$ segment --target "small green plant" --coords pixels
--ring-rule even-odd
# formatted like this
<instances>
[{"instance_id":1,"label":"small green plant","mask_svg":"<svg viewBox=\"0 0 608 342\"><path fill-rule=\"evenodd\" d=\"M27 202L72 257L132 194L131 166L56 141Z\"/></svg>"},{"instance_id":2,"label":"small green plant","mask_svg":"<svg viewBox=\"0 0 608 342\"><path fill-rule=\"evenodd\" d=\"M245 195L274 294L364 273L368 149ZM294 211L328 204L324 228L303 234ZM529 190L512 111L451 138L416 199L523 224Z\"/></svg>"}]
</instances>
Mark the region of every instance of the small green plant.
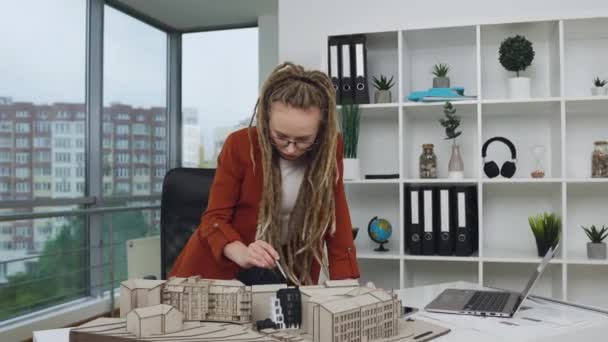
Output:
<instances>
[{"instance_id":1,"label":"small green plant","mask_svg":"<svg viewBox=\"0 0 608 342\"><path fill-rule=\"evenodd\" d=\"M448 72L450 68L448 68L450 67L446 64L441 63L439 64L434 65L433 69L432 74L437 77L447 77Z\"/></svg>"},{"instance_id":2,"label":"small green plant","mask_svg":"<svg viewBox=\"0 0 608 342\"><path fill-rule=\"evenodd\" d=\"M592 243L602 243L603 240L607 237L608 237L608 227L604 226L600 229L595 226L596 225L592 225L588 227L581 226Z\"/></svg>"},{"instance_id":3,"label":"small green plant","mask_svg":"<svg viewBox=\"0 0 608 342\"><path fill-rule=\"evenodd\" d=\"M524 70L531 65L535 55L531 42L524 37L526 36L515 35L517 36L506 38L501 44L499 50L499 62L508 71L516 72L518 78L519 76L519 72Z\"/></svg>"},{"instance_id":4,"label":"small green plant","mask_svg":"<svg viewBox=\"0 0 608 342\"><path fill-rule=\"evenodd\" d=\"M344 146L344 158L357 158L357 150L359 134L360 113L358 104L349 103L341 106L340 125L343 136Z\"/></svg>"},{"instance_id":5,"label":"small green plant","mask_svg":"<svg viewBox=\"0 0 608 342\"><path fill-rule=\"evenodd\" d=\"M456 110L450 101L446 101L443 106L443 110L446 117L438 120L445 129L445 133L446 135L445 140L453 139L454 145L456 142L456 138L461 135L462 131L456 131L460 124L461 118L455 114Z\"/></svg>"},{"instance_id":6,"label":"small green plant","mask_svg":"<svg viewBox=\"0 0 608 342\"><path fill-rule=\"evenodd\" d=\"M601 78L597 77L593 80L593 85L594 83L595 87L602 87L606 85L607 81L605 80L601 80L599 79Z\"/></svg>"},{"instance_id":7,"label":"small green plant","mask_svg":"<svg viewBox=\"0 0 608 342\"><path fill-rule=\"evenodd\" d=\"M561 218L554 213L545 213L528 217L529 224L535 238L539 256L543 256L546 254L550 247L555 247L559 243L561 230Z\"/></svg>"},{"instance_id":8,"label":"small green plant","mask_svg":"<svg viewBox=\"0 0 608 342\"><path fill-rule=\"evenodd\" d=\"M390 90L394 85L393 80L394 76L391 76L390 80L386 80L388 79L384 75L380 75L380 79L377 79L374 75L373 80L373 84L376 89L382 91Z\"/></svg>"}]
</instances>

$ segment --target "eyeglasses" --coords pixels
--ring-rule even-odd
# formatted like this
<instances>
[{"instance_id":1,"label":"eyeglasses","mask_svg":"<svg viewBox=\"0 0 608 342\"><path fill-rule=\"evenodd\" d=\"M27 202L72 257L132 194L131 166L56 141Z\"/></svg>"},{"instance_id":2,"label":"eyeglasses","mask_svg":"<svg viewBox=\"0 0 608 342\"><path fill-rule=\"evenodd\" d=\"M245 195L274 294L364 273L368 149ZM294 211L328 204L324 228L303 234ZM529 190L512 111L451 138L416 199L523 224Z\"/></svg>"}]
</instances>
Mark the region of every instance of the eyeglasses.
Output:
<instances>
[{"instance_id":1,"label":"eyeglasses","mask_svg":"<svg viewBox=\"0 0 608 342\"><path fill-rule=\"evenodd\" d=\"M313 149L317 144L317 140L311 141L297 141L286 139L287 138L278 137L271 132L271 143L279 149L283 149L287 148L291 144L293 144L295 148L301 151L309 151Z\"/></svg>"}]
</instances>

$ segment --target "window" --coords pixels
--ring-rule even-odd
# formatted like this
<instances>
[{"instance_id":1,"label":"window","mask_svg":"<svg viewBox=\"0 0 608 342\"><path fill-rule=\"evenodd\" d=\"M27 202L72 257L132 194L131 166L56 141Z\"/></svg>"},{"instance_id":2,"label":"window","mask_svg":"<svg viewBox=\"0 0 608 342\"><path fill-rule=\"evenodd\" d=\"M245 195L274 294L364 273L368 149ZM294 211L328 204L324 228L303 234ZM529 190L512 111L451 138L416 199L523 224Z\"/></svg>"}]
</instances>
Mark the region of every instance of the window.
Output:
<instances>
[{"instance_id":1,"label":"window","mask_svg":"<svg viewBox=\"0 0 608 342\"><path fill-rule=\"evenodd\" d=\"M28 118L30 115L28 111L23 111L21 110L16 112L16 117L19 118Z\"/></svg>"},{"instance_id":2,"label":"window","mask_svg":"<svg viewBox=\"0 0 608 342\"><path fill-rule=\"evenodd\" d=\"M164 164L165 162L165 155L163 154L155 154L154 156L154 160L155 164Z\"/></svg>"},{"instance_id":3,"label":"window","mask_svg":"<svg viewBox=\"0 0 608 342\"><path fill-rule=\"evenodd\" d=\"M67 178L71 177L71 169L68 167L59 167L55 168L55 177L63 178Z\"/></svg>"},{"instance_id":4,"label":"window","mask_svg":"<svg viewBox=\"0 0 608 342\"><path fill-rule=\"evenodd\" d=\"M16 152L16 157L15 159L16 163L21 164L26 164L30 162L30 153L28 152L18 152L17 154Z\"/></svg>"},{"instance_id":5,"label":"window","mask_svg":"<svg viewBox=\"0 0 608 342\"><path fill-rule=\"evenodd\" d=\"M119 149L129 149L129 140L125 139L119 139L117 140L116 141L116 148Z\"/></svg>"},{"instance_id":6,"label":"window","mask_svg":"<svg viewBox=\"0 0 608 342\"><path fill-rule=\"evenodd\" d=\"M54 126L54 133L61 134L68 134L71 132L69 123L65 122L56 122Z\"/></svg>"},{"instance_id":7,"label":"window","mask_svg":"<svg viewBox=\"0 0 608 342\"><path fill-rule=\"evenodd\" d=\"M78 139L75 139L75 146L80 149L84 149L85 145L84 139L80 138L76 138Z\"/></svg>"},{"instance_id":8,"label":"window","mask_svg":"<svg viewBox=\"0 0 608 342\"><path fill-rule=\"evenodd\" d=\"M34 137L33 142L34 147L37 148L46 148L50 147L50 138L46 137Z\"/></svg>"},{"instance_id":9,"label":"window","mask_svg":"<svg viewBox=\"0 0 608 342\"><path fill-rule=\"evenodd\" d=\"M8 192L9 190L9 184L5 182L0 182L0 192Z\"/></svg>"},{"instance_id":10,"label":"window","mask_svg":"<svg viewBox=\"0 0 608 342\"><path fill-rule=\"evenodd\" d=\"M134 143L134 149L148 149L148 145L149 145L147 140L141 139L136 139Z\"/></svg>"},{"instance_id":11,"label":"window","mask_svg":"<svg viewBox=\"0 0 608 342\"><path fill-rule=\"evenodd\" d=\"M50 191L51 189L51 183L49 182L38 182L34 183L34 189L37 191Z\"/></svg>"},{"instance_id":12,"label":"window","mask_svg":"<svg viewBox=\"0 0 608 342\"><path fill-rule=\"evenodd\" d=\"M165 135L165 127L155 127L155 131L154 135L158 137L164 137Z\"/></svg>"},{"instance_id":13,"label":"window","mask_svg":"<svg viewBox=\"0 0 608 342\"><path fill-rule=\"evenodd\" d=\"M26 149L30 147L29 140L28 138L18 138L17 137L15 145L17 149L18 148Z\"/></svg>"},{"instance_id":14,"label":"window","mask_svg":"<svg viewBox=\"0 0 608 342\"><path fill-rule=\"evenodd\" d=\"M0 147L9 148L13 147L12 146L12 139L8 137L0 137Z\"/></svg>"},{"instance_id":15,"label":"window","mask_svg":"<svg viewBox=\"0 0 608 342\"><path fill-rule=\"evenodd\" d=\"M129 135L129 126L127 125L117 125L116 128L116 134L119 135Z\"/></svg>"},{"instance_id":16,"label":"window","mask_svg":"<svg viewBox=\"0 0 608 342\"><path fill-rule=\"evenodd\" d=\"M85 153L83 152L76 152L76 162L79 163L84 163L85 161Z\"/></svg>"},{"instance_id":17,"label":"window","mask_svg":"<svg viewBox=\"0 0 608 342\"><path fill-rule=\"evenodd\" d=\"M129 177L129 168L118 168L114 171L116 171L116 176L120 178L124 178Z\"/></svg>"},{"instance_id":18,"label":"window","mask_svg":"<svg viewBox=\"0 0 608 342\"><path fill-rule=\"evenodd\" d=\"M55 152L55 162L64 163L69 163L71 159L71 156L69 152Z\"/></svg>"},{"instance_id":19,"label":"window","mask_svg":"<svg viewBox=\"0 0 608 342\"><path fill-rule=\"evenodd\" d=\"M163 140L158 140L154 142L154 148L155 150L164 151L165 149L165 141Z\"/></svg>"},{"instance_id":20,"label":"window","mask_svg":"<svg viewBox=\"0 0 608 342\"><path fill-rule=\"evenodd\" d=\"M149 126L144 124L143 124L138 123L133 125L133 134L142 135L148 135L149 133ZM143 121L143 116L139 116L138 115L138 121L142 121L141 120L139 120L140 117Z\"/></svg>"},{"instance_id":21,"label":"window","mask_svg":"<svg viewBox=\"0 0 608 342\"><path fill-rule=\"evenodd\" d=\"M0 162L11 162L11 153L7 151L0 151Z\"/></svg>"},{"instance_id":22,"label":"window","mask_svg":"<svg viewBox=\"0 0 608 342\"><path fill-rule=\"evenodd\" d=\"M155 117L155 121L158 122L165 122L165 114L156 114Z\"/></svg>"},{"instance_id":23,"label":"window","mask_svg":"<svg viewBox=\"0 0 608 342\"><path fill-rule=\"evenodd\" d=\"M0 167L0 176L3 177L10 177L11 175L11 168L9 167Z\"/></svg>"},{"instance_id":24,"label":"window","mask_svg":"<svg viewBox=\"0 0 608 342\"><path fill-rule=\"evenodd\" d=\"M75 123L75 132L80 135L83 135L85 132L85 128L84 123L80 122L76 122L78 123Z\"/></svg>"},{"instance_id":25,"label":"window","mask_svg":"<svg viewBox=\"0 0 608 342\"><path fill-rule=\"evenodd\" d=\"M35 123L36 131L38 133L46 133L50 132L51 123L46 121L40 121Z\"/></svg>"},{"instance_id":26,"label":"window","mask_svg":"<svg viewBox=\"0 0 608 342\"><path fill-rule=\"evenodd\" d=\"M16 192L19 193L26 193L30 191L29 183L27 182L18 182L15 184Z\"/></svg>"},{"instance_id":27,"label":"window","mask_svg":"<svg viewBox=\"0 0 608 342\"><path fill-rule=\"evenodd\" d=\"M66 149L71 147L71 138L55 138L54 141L54 147L57 148L66 148Z\"/></svg>"},{"instance_id":28,"label":"window","mask_svg":"<svg viewBox=\"0 0 608 342\"><path fill-rule=\"evenodd\" d=\"M0 121L0 132L9 133L10 133L13 131L13 127L12 122L8 121Z\"/></svg>"},{"instance_id":29,"label":"window","mask_svg":"<svg viewBox=\"0 0 608 342\"><path fill-rule=\"evenodd\" d=\"M16 178L22 179L25 178L29 178L30 171L29 168L16 168L15 170L15 174Z\"/></svg>"},{"instance_id":30,"label":"window","mask_svg":"<svg viewBox=\"0 0 608 342\"><path fill-rule=\"evenodd\" d=\"M77 192L82 193L86 192L85 191L85 186L84 182L77 182L76 184L76 188Z\"/></svg>"},{"instance_id":31,"label":"window","mask_svg":"<svg viewBox=\"0 0 608 342\"><path fill-rule=\"evenodd\" d=\"M52 170L50 166L46 167L38 167L34 169L34 175L37 176L51 176L51 170Z\"/></svg>"},{"instance_id":32,"label":"window","mask_svg":"<svg viewBox=\"0 0 608 342\"><path fill-rule=\"evenodd\" d=\"M182 166L212 168L216 167L217 156L227 135L231 132L247 125L258 95L259 84L258 79L259 70L258 61L258 28L247 28L183 34L182 42L182 132ZM211 83L208 79L221 79L226 76L226 69L239 77L239 91L236 95L232 90L231 82ZM206 51L222 51L222 53L203 53ZM200 96L201 92L208 96Z\"/></svg>"},{"instance_id":33,"label":"window","mask_svg":"<svg viewBox=\"0 0 608 342\"><path fill-rule=\"evenodd\" d=\"M67 182L56 182L55 185L57 192L64 193L70 192L71 187L71 183Z\"/></svg>"},{"instance_id":34,"label":"window","mask_svg":"<svg viewBox=\"0 0 608 342\"><path fill-rule=\"evenodd\" d=\"M129 163L129 154L125 153L119 153L121 154L117 154L117 162L123 164Z\"/></svg>"},{"instance_id":35,"label":"window","mask_svg":"<svg viewBox=\"0 0 608 342\"><path fill-rule=\"evenodd\" d=\"M76 177L83 178L81 177L85 177L85 168L83 167L77 167L76 170Z\"/></svg>"},{"instance_id":36,"label":"window","mask_svg":"<svg viewBox=\"0 0 608 342\"><path fill-rule=\"evenodd\" d=\"M165 173L165 172L164 168L155 168L155 173L154 171L155 177L164 177Z\"/></svg>"},{"instance_id":37,"label":"window","mask_svg":"<svg viewBox=\"0 0 608 342\"><path fill-rule=\"evenodd\" d=\"M30 127L31 129L30 123L19 122L15 124L15 132L18 133L30 133Z\"/></svg>"},{"instance_id":38,"label":"window","mask_svg":"<svg viewBox=\"0 0 608 342\"><path fill-rule=\"evenodd\" d=\"M112 146L112 140L108 138L103 138L103 148L111 148Z\"/></svg>"},{"instance_id":39,"label":"window","mask_svg":"<svg viewBox=\"0 0 608 342\"><path fill-rule=\"evenodd\" d=\"M102 126L102 131L104 134L108 134L112 133L112 127L113 127L111 122L104 122Z\"/></svg>"}]
</instances>

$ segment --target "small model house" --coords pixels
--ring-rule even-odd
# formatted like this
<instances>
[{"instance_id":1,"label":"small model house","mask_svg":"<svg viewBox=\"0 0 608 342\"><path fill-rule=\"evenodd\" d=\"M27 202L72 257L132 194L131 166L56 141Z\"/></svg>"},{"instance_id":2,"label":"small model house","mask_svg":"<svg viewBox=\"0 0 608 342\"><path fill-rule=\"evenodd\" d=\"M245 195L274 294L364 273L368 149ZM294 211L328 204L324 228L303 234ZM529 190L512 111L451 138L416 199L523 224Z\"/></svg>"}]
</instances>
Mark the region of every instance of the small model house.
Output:
<instances>
[{"instance_id":1,"label":"small model house","mask_svg":"<svg viewBox=\"0 0 608 342\"><path fill-rule=\"evenodd\" d=\"M183 314L172 306L163 304L131 310L127 315L126 323L127 331L133 334L137 337L148 337L153 335L164 334L179 331L183 329Z\"/></svg>"},{"instance_id":2,"label":"small model house","mask_svg":"<svg viewBox=\"0 0 608 342\"><path fill-rule=\"evenodd\" d=\"M184 320L198 320L211 321L234 322L242 323L251 322L251 289L238 281L215 280L203 279L197 276L186 278L171 278L166 284L163 290L163 303L173 306L184 313Z\"/></svg>"},{"instance_id":3,"label":"small model house","mask_svg":"<svg viewBox=\"0 0 608 342\"><path fill-rule=\"evenodd\" d=\"M166 282L162 280L132 279L130 280L122 281L120 288L120 316L125 317L131 310L161 304L161 293L163 285Z\"/></svg>"}]
</instances>

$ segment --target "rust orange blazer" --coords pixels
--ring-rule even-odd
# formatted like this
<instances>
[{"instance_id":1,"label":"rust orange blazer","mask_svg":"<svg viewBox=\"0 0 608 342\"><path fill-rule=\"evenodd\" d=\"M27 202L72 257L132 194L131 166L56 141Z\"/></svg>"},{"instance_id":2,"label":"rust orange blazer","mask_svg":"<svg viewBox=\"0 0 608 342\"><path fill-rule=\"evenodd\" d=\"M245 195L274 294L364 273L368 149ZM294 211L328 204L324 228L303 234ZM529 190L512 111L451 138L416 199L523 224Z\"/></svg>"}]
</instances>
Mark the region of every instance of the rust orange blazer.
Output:
<instances>
[{"instance_id":1,"label":"rust orange blazer","mask_svg":"<svg viewBox=\"0 0 608 342\"><path fill-rule=\"evenodd\" d=\"M202 215L201 223L178 257L169 275L183 277L198 275L205 278L218 279L234 279L240 270L239 266L223 255L223 249L226 244L238 240L247 245L254 241L256 232L258 209L261 198L263 183L263 176L260 150L257 138L256 128L245 128L230 134L227 138L220 154L207 208ZM350 216L342 181L343 165L343 153L342 140L340 137L336 153L340 178L335 187L336 219L336 230L333 236L327 235L326 240L329 262L330 279L358 278L360 276L352 234ZM317 262L313 262L311 276L314 282L318 282L320 267ZM256 170L254 174L250 154L250 142L248 136L248 129L252 134L253 149Z\"/></svg>"}]
</instances>

